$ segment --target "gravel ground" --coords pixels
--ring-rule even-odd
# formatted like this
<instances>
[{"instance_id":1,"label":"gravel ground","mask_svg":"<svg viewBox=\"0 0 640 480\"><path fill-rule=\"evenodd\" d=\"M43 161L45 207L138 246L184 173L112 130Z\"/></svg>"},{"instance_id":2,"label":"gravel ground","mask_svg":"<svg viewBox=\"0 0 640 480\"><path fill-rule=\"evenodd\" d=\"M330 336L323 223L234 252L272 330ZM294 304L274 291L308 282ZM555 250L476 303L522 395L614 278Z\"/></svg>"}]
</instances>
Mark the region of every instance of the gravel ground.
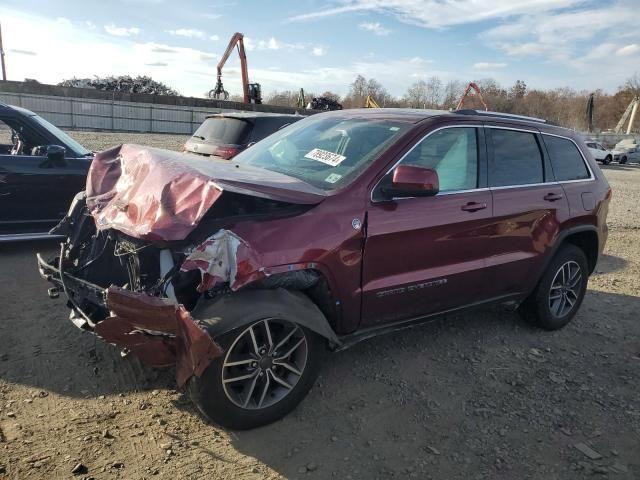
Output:
<instances>
[{"instance_id":1,"label":"gravel ground","mask_svg":"<svg viewBox=\"0 0 640 480\"><path fill-rule=\"evenodd\" d=\"M88 149L98 151L104 150L110 147L125 143L130 143L146 145L150 145L155 147L176 150L181 150L184 144L188 139L189 135L178 135L142 133L95 132L89 131L67 131L73 138Z\"/></svg>"},{"instance_id":2,"label":"gravel ground","mask_svg":"<svg viewBox=\"0 0 640 480\"><path fill-rule=\"evenodd\" d=\"M614 192L609 219L610 237L580 312L570 325L559 332L544 332L527 326L516 314L488 309L435 321L425 326L364 342L344 352L328 355L319 381L297 410L281 421L253 431L233 432L205 423L187 397L173 389L173 372L145 369L133 358L120 358L118 350L78 331L66 319L68 312L63 302L46 298L46 283L36 274L34 252L54 252L52 243L2 245L0 252L0 296L4 309L0 330L0 478L72 478L76 466L79 478L174 479L227 478L255 479L298 478L374 479L405 478L436 479L640 479L640 325L637 319L640 308L640 166L603 166ZM72 133L90 148L100 148L121 142L123 135ZM147 135L134 141L179 148L183 138Z\"/></svg>"}]
</instances>

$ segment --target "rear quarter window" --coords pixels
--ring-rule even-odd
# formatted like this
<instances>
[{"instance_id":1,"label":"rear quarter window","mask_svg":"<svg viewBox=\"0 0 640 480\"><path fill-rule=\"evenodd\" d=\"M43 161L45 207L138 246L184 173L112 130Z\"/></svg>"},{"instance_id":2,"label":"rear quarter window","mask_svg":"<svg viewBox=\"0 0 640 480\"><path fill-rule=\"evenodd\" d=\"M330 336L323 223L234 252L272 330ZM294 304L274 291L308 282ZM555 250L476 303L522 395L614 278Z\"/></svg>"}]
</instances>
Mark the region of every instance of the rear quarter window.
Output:
<instances>
[{"instance_id":1,"label":"rear quarter window","mask_svg":"<svg viewBox=\"0 0 640 480\"><path fill-rule=\"evenodd\" d=\"M590 174L586 166L582 155L575 144L570 140L563 138L547 135L543 135L545 145L549 154L554 175L557 181L563 181L588 179Z\"/></svg>"}]
</instances>

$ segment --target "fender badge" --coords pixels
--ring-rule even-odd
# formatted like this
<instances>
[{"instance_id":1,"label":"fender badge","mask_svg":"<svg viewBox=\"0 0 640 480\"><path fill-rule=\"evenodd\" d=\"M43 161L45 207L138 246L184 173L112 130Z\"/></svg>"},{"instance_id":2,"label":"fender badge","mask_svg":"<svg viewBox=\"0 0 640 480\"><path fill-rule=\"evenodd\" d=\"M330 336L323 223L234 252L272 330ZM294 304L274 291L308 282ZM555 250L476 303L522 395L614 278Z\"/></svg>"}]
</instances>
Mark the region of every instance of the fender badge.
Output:
<instances>
[{"instance_id":1,"label":"fender badge","mask_svg":"<svg viewBox=\"0 0 640 480\"><path fill-rule=\"evenodd\" d=\"M352 221L352 225L353 229L358 230L360 230L362 226L360 219L356 218L355 217Z\"/></svg>"}]
</instances>

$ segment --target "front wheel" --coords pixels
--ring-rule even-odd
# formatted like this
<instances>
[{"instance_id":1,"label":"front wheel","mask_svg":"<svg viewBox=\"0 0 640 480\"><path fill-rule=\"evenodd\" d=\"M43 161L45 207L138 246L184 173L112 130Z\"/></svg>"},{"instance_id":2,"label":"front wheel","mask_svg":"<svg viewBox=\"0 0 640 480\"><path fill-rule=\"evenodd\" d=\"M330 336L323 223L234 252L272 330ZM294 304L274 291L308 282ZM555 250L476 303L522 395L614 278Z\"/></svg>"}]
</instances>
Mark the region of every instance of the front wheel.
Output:
<instances>
[{"instance_id":1,"label":"front wheel","mask_svg":"<svg viewBox=\"0 0 640 480\"><path fill-rule=\"evenodd\" d=\"M603 163L605 165L609 165L611 163L612 159L611 155L608 155L604 158Z\"/></svg>"},{"instance_id":2,"label":"front wheel","mask_svg":"<svg viewBox=\"0 0 640 480\"><path fill-rule=\"evenodd\" d=\"M627 162L627 158L628 157L625 156L621 157L619 163L622 164L626 164Z\"/></svg>"},{"instance_id":3,"label":"front wheel","mask_svg":"<svg viewBox=\"0 0 640 480\"><path fill-rule=\"evenodd\" d=\"M583 251L574 245L567 244L562 246L553 259L533 292L521 306L519 310L527 320L536 325L547 330L557 330L568 324L577 312L583 300L586 291L589 271L586 257Z\"/></svg>"},{"instance_id":4,"label":"front wheel","mask_svg":"<svg viewBox=\"0 0 640 480\"><path fill-rule=\"evenodd\" d=\"M223 356L214 360L200 377L192 377L189 384L189 393L195 404L207 418L220 425L234 429L249 429L270 423L282 417L294 409L310 390L318 374L324 347L321 337L302 326L290 321L276 318L263 318L249 325L241 327L216 339L225 352Z\"/></svg>"}]
</instances>

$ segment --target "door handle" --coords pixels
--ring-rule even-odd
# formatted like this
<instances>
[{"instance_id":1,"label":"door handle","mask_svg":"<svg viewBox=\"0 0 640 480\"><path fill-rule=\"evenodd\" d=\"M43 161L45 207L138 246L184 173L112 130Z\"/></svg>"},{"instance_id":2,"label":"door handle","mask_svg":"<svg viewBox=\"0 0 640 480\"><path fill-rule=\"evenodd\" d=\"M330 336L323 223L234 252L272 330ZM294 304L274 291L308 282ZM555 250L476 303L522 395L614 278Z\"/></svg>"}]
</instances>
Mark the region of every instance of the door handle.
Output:
<instances>
[{"instance_id":1,"label":"door handle","mask_svg":"<svg viewBox=\"0 0 640 480\"><path fill-rule=\"evenodd\" d=\"M554 193L548 193L543 197L545 201L553 202L556 201L561 200L563 197L563 195Z\"/></svg>"},{"instance_id":2,"label":"door handle","mask_svg":"<svg viewBox=\"0 0 640 480\"><path fill-rule=\"evenodd\" d=\"M466 204L461 206L461 210L471 212L473 212L488 208L486 203L470 202Z\"/></svg>"}]
</instances>

